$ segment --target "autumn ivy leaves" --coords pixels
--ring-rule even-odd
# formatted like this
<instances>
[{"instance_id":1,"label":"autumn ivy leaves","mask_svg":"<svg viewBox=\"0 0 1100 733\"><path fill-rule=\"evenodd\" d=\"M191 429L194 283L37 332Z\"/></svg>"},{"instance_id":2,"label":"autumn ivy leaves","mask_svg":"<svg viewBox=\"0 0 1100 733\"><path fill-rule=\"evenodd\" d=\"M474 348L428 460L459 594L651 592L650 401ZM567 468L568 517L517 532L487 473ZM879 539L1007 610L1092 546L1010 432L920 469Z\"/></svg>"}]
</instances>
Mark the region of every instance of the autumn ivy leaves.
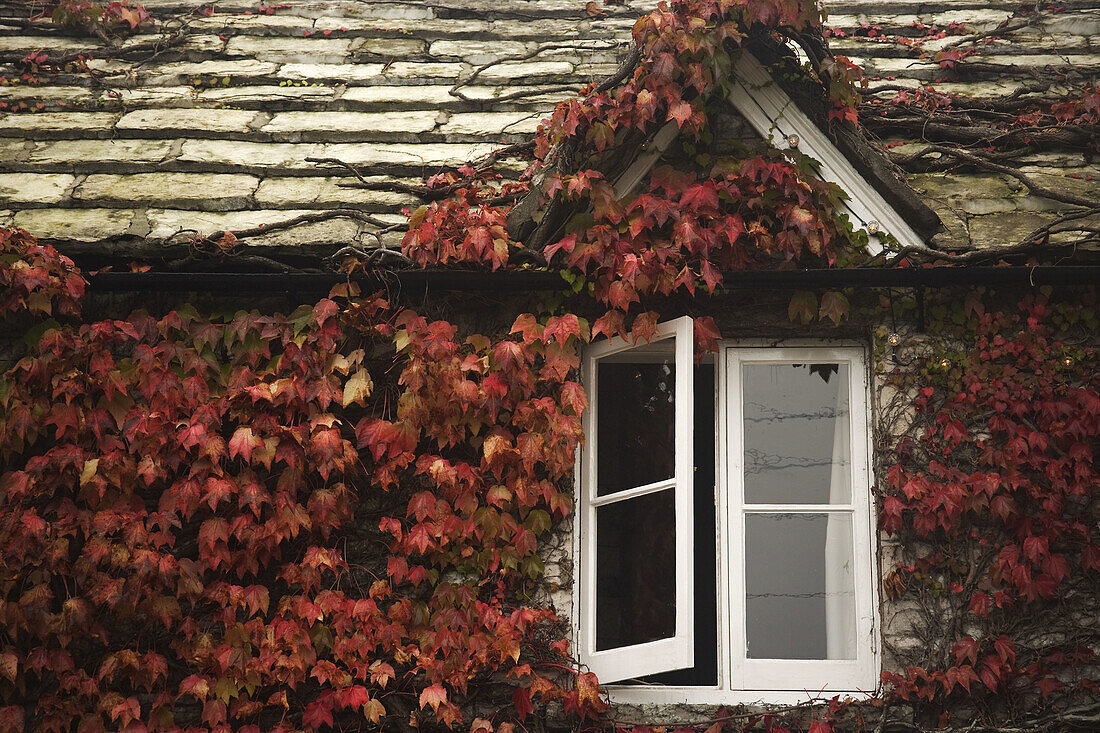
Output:
<instances>
[{"instance_id":1,"label":"autumn ivy leaves","mask_svg":"<svg viewBox=\"0 0 1100 733\"><path fill-rule=\"evenodd\" d=\"M1093 464L1100 439L1100 396L1095 338L1098 326L1095 293L1081 292L1054 302L1039 294L999 307L976 295L941 311L935 325L941 350L894 377L914 394L920 432L897 443L880 508L880 528L902 540L900 561L884 581L888 595L938 609L926 622L937 638L922 663L885 676L900 699L922 700L941 711L962 694L983 708L988 721L1010 721L1018 713L1008 701L1023 709L1098 696L1100 689L1089 671L1095 668L1095 630L1083 619L1095 611L1092 599L1100 573L1100 544L1096 524L1098 477ZM950 344L969 345L955 351Z\"/></svg>"},{"instance_id":2,"label":"autumn ivy leaves","mask_svg":"<svg viewBox=\"0 0 1100 733\"><path fill-rule=\"evenodd\" d=\"M725 271L774 267L835 265L839 251L849 250L850 230L833 217L837 193L801 168L800 162L777 153L739 158L717 156L709 153L711 104L726 106L732 66L731 56L750 30L764 28L792 36L821 24L820 12L812 2L685 0L641 18L633 30L642 59L626 81L613 89L590 88L585 96L561 103L540 129L536 142L536 167L545 170L535 189L542 205L535 217L547 231L518 242L509 236L508 205L523 189L500 190L471 179L451 197L413 211L402 248L420 267L467 263L495 269L534 264L559 269L569 277L584 279L598 301L622 315L621 323L628 324L648 296L716 290ZM644 176L639 189L622 190L620 178L624 153L636 155L668 123L680 130L676 146ZM849 78L838 74L831 82L838 96L852 86ZM578 163L563 165L562 157Z\"/></svg>"},{"instance_id":3,"label":"autumn ivy leaves","mask_svg":"<svg viewBox=\"0 0 1100 733\"><path fill-rule=\"evenodd\" d=\"M537 545L572 509L564 480L572 471L586 396L574 380L581 323L576 317L517 323L513 338L458 337L455 327L364 297L326 299L285 316L243 312L223 321L186 310L83 323L75 317L81 279L70 263L22 232L4 232L0 266L8 315L67 313L30 331L29 349L0 382L0 561L8 571L0 581L0 727L52 730L285 730L379 723L385 719L459 725L478 699L483 727L502 731L524 722L536 706L557 700L574 713L591 716L603 708L593 678L569 674L568 645L550 612L527 601L543 571ZM493 703L498 677L508 673L507 693Z\"/></svg>"},{"instance_id":4,"label":"autumn ivy leaves","mask_svg":"<svg viewBox=\"0 0 1100 733\"><path fill-rule=\"evenodd\" d=\"M44 3L53 22L64 27L107 38L114 35L132 32L144 24L151 24L153 20L144 6L132 0L114 0L104 3L94 2L90 0L62 0L52 3Z\"/></svg>"}]
</instances>

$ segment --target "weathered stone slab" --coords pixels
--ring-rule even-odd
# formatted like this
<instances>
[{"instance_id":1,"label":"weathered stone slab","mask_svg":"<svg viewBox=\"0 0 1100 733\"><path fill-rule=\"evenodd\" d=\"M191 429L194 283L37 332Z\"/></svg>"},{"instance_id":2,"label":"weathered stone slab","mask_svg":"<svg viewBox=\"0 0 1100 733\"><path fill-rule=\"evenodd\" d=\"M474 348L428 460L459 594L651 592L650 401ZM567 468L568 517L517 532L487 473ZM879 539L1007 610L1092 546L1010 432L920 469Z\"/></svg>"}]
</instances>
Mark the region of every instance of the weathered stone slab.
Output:
<instances>
[{"instance_id":1,"label":"weathered stone slab","mask_svg":"<svg viewBox=\"0 0 1100 733\"><path fill-rule=\"evenodd\" d=\"M368 39L357 39L351 43L351 50L357 58L381 57L386 59L422 55L427 51L428 45L426 41L414 38L372 38Z\"/></svg>"},{"instance_id":2,"label":"weathered stone slab","mask_svg":"<svg viewBox=\"0 0 1100 733\"><path fill-rule=\"evenodd\" d=\"M533 62L506 62L491 67L482 72L479 78L483 80L521 80L544 77L560 77L572 74L574 69L573 64L565 61Z\"/></svg>"},{"instance_id":3,"label":"weathered stone slab","mask_svg":"<svg viewBox=\"0 0 1100 733\"><path fill-rule=\"evenodd\" d=\"M46 112L42 113L20 113L8 114L0 113L0 135L25 137L35 139L46 137L95 137L104 135L108 132L118 117L116 113L102 112Z\"/></svg>"},{"instance_id":4,"label":"weathered stone slab","mask_svg":"<svg viewBox=\"0 0 1100 733\"><path fill-rule=\"evenodd\" d=\"M447 38L489 35L491 23L481 20L448 18L444 19L395 19L371 17L321 17L316 20L314 32L330 31L333 35L344 34L351 36L373 36L393 34L411 35L420 38Z\"/></svg>"},{"instance_id":5,"label":"weathered stone slab","mask_svg":"<svg viewBox=\"0 0 1100 733\"><path fill-rule=\"evenodd\" d=\"M371 212L399 211L402 207L416 206L421 202L413 195L394 191L372 190L339 186L343 183L354 183L356 179L345 177L278 177L263 180L256 191L255 198L257 205L262 208L329 208L353 206ZM381 185L398 180L388 177L374 176L367 179ZM420 184L420 180L406 179L405 183Z\"/></svg>"},{"instance_id":6,"label":"weathered stone slab","mask_svg":"<svg viewBox=\"0 0 1100 733\"><path fill-rule=\"evenodd\" d=\"M172 142L168 140L147 140L117 139L115 140L68 140L43 143L38 143L26 156L26 160L33 163L66 167L66 170L110 170L112 164L121 163L131 164L140 163L151 164L159 162L168 156L171 150Z\"/></svg>"},{"instance_id":7,"label":"weathered stone slab","mask_svg":"<svg viewBox=\"0 0 1100 733\"><path fill-rule=\"evenodd\" d=\"M983 55L982 60L987 63L1001 65L1007 67L1014 66L1026 68L1061 67L1069 65L1079 72L1085 68L1093 68L1100 67L1100 54L1058 54L1047 53L1043 54L1003 55L996 54Z\"/></svg>"},{"instance_id":8,"label":"weathered stone slab","mask_svg":"<svg viewBox=\"0 0 1100 733\"><path fill-rule=\"evenodd\" d=\"M442 40L432 43L429 50L432 57L442 59L459 59L474 65L486 64L500 59L505 56L516 56L524 54L530 50L528 44L517 41L494 39L496 40Z\"/></svg>"},{"instance_id":9,"label":"weathered stone slab","mask_svg":"<svg viewBox=\"0 0 1100 733\"><path fill-rule=\"evenodd\" d=\"M135 212L124 209L108 209L104 208L82 209L65 209L43 208L19 211L14 214L12 221L13 225L24 229L41 238L51 240L67 240L85 242L94 242L114 238L125 234L129 228Z\"/></svg>"},{"instance_id":10,"label":"weathered stone slab","mask_svg":"<svg viewBox=\"0 0 1100 733\"><path fill-rule=\"evenodd\" d=\"M146 212L150 226L149 239L167 239L177 236L188 236L187 231L206 234L222 231L237 231L267 224L285 221L310 212L298 210L270 210L239 212L215 213L181 210L161 210L153 209ZM336 218L328 221L300 225L289 229L247 239L250 246L283 246L304 247L335 244L353 244L359 242L360 222L343 218Z\"/></svg>"},{"instance_id":11,"label":"weathered stone slab","mask_svg":"<svg viewBox=\"0 0 1100 733\"><path fill-rule=\"evenodd\" d=\"M322 157L333 157L355 166L390 166L414 172L430 171L443 166L458 166L488 154L496 146L487 144L450 144L446 143L424 144L368 144L337 144L323 146Z\"/></svg>"},{"instance_id":12,"label":"weathered stone slab","mask_svg":"<svg viewBox=\"0 0 1100 733\"><path fill-rule=\"evenodd\" d=\"M1019 89L1019 84L1014 82L981 81L983 82L937 82L932 85L934 89L941 92L973 97L991 97L1009 94ZM913 86L922 86L921 82L913 79Z\"/></svg>"},{"instance_id":13,"label":"weathered stone slab","mask_svg":"<svg viewBox=\"0 0 1100 733\"><path fill-rule=\"evenodd\" d=\"M362 144L342 144L324 145L323 157L334 157L352 165L380 165L391 164L403 166L421 166L436 167L448 165L460 165L474 161L492 151L496 145L482 143L478 144L448 143L404 144L366 143Z\"/></svg>"},{"instance_id":14,"label":"weathered stone slab","mask_svg":"<svg viewBox=\"0 0 1100 733\"><path fill-rule=\"evenodd\" d=\"M72 53L90 53L101 48L100 44L90 39L67 38L55 35L27 35L22 34L11 36L0 36L0 54L24 54L41 49L47 49L51 56Z\"/></svg>"},{"instance_id":15,"label":"weathered stone slab","mask_svg":"<svg viewBox=\"0 0 1100 733\"><path fill-rule=\"evenodd\" d=\"M1012 16L1012 9L999 10L990 8L965 8L967 9L949 10L934 14L935 23L939 25L948 25L952 23L957 23L965 25L973 32L996 27Z\"/></svg>"},{"instance_id":16,"label":"weathered stone slab","mask_svg":"<svg viewBox=\"0 0 1100 733\"><path fill-rule=\"evenodd\" d=\"M484 113L451 113L448 122L440 127L438 132L448 140L458 141L463 139L492 137L502 134L527 134L534 133L540 121L549 114L502 112L488 112Z\"/></svg>"},{"instance_id":17,"label":"weathered stone slab","mask_svg":"<svg viewBox=\"0 0 1100 733\"><path fill-rule=\"evenodd\" d=\"M27 160L36 146L41 144L18 139L4 138L0 138L0 163L8 165Z\"/></svg>"},{"instance_id":18,"label":"weathered stone slab","mask_svg":"<svg viewBox=\"0 0 1100 733\"><path fill-rule=\"evenodd\" d=\"M398 61L385 68L382 73L386 79L402 79L412 81L416 83L430 83L430 80L436 79L457 80L469 67L461 63L431 62L418 63Z\"/></svg>"},{"instance_id":19,"label":"weathered stone slab","mask_svg":"<svg viewBox=\"0 0 1100 733\"><path fill-rule=\"evenodd\" d=\"M197 108L193 109L148 109L132 112L123 116L115 127L121 131L132 131L153 132L163 136L183 134L192 134L196 132L219 133L248 133L252 129L250 124L256 116L255 111Z\"/></svg>"},{"instance_id":20,"label":"weathered stone slab","mask_svg":"<svg viewBox=\"0 0 1100 733\"><path fill-rule=\"evenodd\" d=\"M247 104L251 106L260 105L266 106L282 103L319 103L329 101L335 97L334 87L306 85L287 85L269 85L215 88L208 89L198 93L197 98L200 103L212 103L234 105Z\"/></svg>"},{"instance_id":21,"label":"weathered stone slab","mask_svg":"<svg viewBox=\"0 0 1100 733\"><path fill-rule=\"evenodd\" d=\"M613 63L590 63L577 66L577 73L575 77L587 82L596 81L601 81L611 76L617 72L619 68L618 62Z\"/></svg>"},{"instance_id":22,"label":"weathered stone slab","mask_svg":"<svg viewBox=\"0 0 1100 733\"><path fill-rule=\"evenodd\" d=\"M999 199L977 198L967 198L961 200L958 204L962 210L971 215L981 215L999 213L1014 211L1017 209L1017 200L1004 198Z\"/></svg>"},{"instance_id":23,"label":"weathered stone slab","mask_svg":"<svg viewBox=\"0 0 1100 733\"><path fill-rule=\"evenodd\" d=\"M532 4L526 0L448 0L446 7L450 10L461 10L466 12L479 13L487 15L498 14L503 16L524 17L532 15ZM538 14L545 16L559 16L579 19L585 16L583 4L578 6L574 0L538 0Z\"/></svg>"},{"instance_id":24,"label":"weathered stone slab","mask_svg":"<svg viewBox=\"0 0 1100 733\"><path fill-rule=\"evenodd\" d=\"M455 82L463 73L470 71L471 67L461 63L397 61L388 65L383 64L291 63L283 66L279 74L279 78L321 82L368 83L383 83L395 81L406 84L437 84L441 81Z\"/></svg>"},{"instance_id":25,"label":"weathered stone slab","mask_svg":"<svg viewBox=\"0 0 1100 733\"><path fill-rule=\"evenodd\" d=\"M195 35L189 37L181 44L175 47L174 51L189 59L200 59L204 56L223 53L227 42L224 36L212 35Z\"/></svg>"},{"instance_id":26,"label":"weathered stone slab","mask_svg":"<svg viewBox=\"0 0 1100 733\"><path fill-rule=\"evenodd\" d=\"M175 159L180 163L219 172L238 170L265 173L272 170L301 170L314 168L315 164L306 162L306 158L321 155L321 145L312 144L262 143L243 141L211 140L188 140L183 143L181 154Z\"/></svg>"},{"instance_id":27,"label":"weathered stone slab","mask_svg":"<svg viewBox=\"0 0 1100 733\"><path fill-rule=\"evenodd\" d=\"M999 247L1015 244L1044 224L1050 221L1052 217L1030 212L1014 212L983 216L975 216L969 220L969 231L972 243L976 248Z\"/></svg>"},{"instance_id":28,"label":"weathered stone slab","mask_svg":"<svg viewBox=\"0 0 1100 733\"><path fill-rule=\"evenodd\" d=\"M280 78L291 80L341 82L360 82L381 81L383 64L333 64L311 63L291 63L283 66L278 73Z\"/></svg>"},{"instance_id":29,"label":"weathered stone slab","mask_svg":"<svg viewBox=\"0 0 1100 733\"><path fill-rule=\"evenodd\" d=\"M145 85L156 86L183 83L195 78L239 79L272 76L278 71L279 65L267 60L241 59L239 60L209 60L198 62L178 62L149 67L141 71L141 79Z\"/></svg>"},{"instance_id":30,"label":"weathered stone slab","mask_svg":"<svg viewBox=\"0 0 1100 733\"><path fill-rule=\"evenodd\" d=\"M235 36L228 43L225 51L227 55L274 62L297 63L341 63L348 57L352 41L348 39L338 38L279 38L269 37Z\"/></svg>"},{"instance_id":31,"label":"weathered stone slab","mask_svg":"<svg viewBox=\"0 0 1100 733\"><path fill-rule=\"evenodd\" d=\"M167 87L149 87L108 89L103 92L100 98L104 104L116 103L129 107L189 107L194 105L195 97L195 90L188 86L169 86Z\"/></svg>"},{"instance_id":32,"label":"weathered stone slab","mask_svg":"<svg viewBox=\"0 0 1100 733\"><path fill-rule=\"evenodd\" d=\"M68 105L82 104L92 101L97 94L86 87L72 86L7 86L0 89L0 102L6 102L10 104L17 101L40 100L50 103L62 103Z\"/></svg>"},{"instance_id":33,"label":"weathered stone slab","mask_svg":"<svg viewBox=\"0 0 1100 733\"><path fill-rule=\"evenodd\" d=\"M388 105L397 104L409 106L436 107L461 102L460 99L450 94L450 85L378 85L348 87L339 97L341 102L353 102L368 105Z\"/></svg>"},{"instance_id":34,"label":"weathered stone slab","mask_svg":"<svg viewBox=\"0 0 1100 733\"><path fill-rule=\"evenodd\" d=\"M319 112L297 111L278 113L269 122L261 128L261 132L279 141L292 142L308 141L393 140L415 141L417 134L432 130L436 125L436 119L439 113L433 110L380 113L366 112Z\"/></svg>"},{"instance_id":35,"label":"weathered stone slab","mask_svg":"<svg viewBox=\"0 0 1100 733\"><path fill-rule=\"evenodd\" d=\"M500 87L475 85L462 88L462 92L467 96L473 99L491 102L501 95L502 91L509 94L523 91L524 96L502 103L507 104L529 106L537 106L548 113L552 111L554 105L560 100L574 97L576 92L564 92L538 93L542 89L546 89L548 85L533 85L511 84L504 90Z\"/></svg>"},{"instance_id":36,"label":"weathered stone slab","mask_svg":"<svg viewBox=\"0 0 1100 733\"><path fill-rule=\"evenodd\" d=\"M1037 184L1054 191L1073 194L1082 197L1100 198L1100 172L1069 172L1065 173L1041 168L1034 166L1022 166L1020 172L1024 173Z\"/></svg>"},{"instance_id":37,"label":"weathered stone slab","mask_svg":"<svg viewBox=\"0 0 1100 733\"><path fill-rule=\"evenodd\" d=\"M304 31L312 30L314 25L313 19L290 15L244 15L217 13L216 14L192 19L190 25L195 31L213 33L220 35L231 35L245 33L258 36L279 35L292 35L301 36ZM220 3L216 7L222 7Z\"/></svg>"},{"instance_id":38,"label":"weathered stone slab","mask_svg":"<svg viewBox=\"0 0 1100 733\"><path fill-rule=\"evenodd\" d=\"M374 19L424 20L435 18L435 13L430 5L413 2L372 2L364 7L362 17Z\"/></svg>"},{"instance_id":39,"label":"weathered stone slab","mask_svg":"<svg viewBox=\"0 0 1100 733\"><path fill-rule=\"evenodd\" d=\"M963 212L952 205L948 205L941 200L929 202L932 208L939 218L943 226L943 230L932 237L931 243L941 249L950 251L971 248L971 243L967 221Z\"/></svg>"},{"instance_id":40,"label":"weathered stone slab","mask_svg":"<svg viewBox=\"0 0 1100 733\"><path fill-rule=\"evenodd\" d=\"M204 234L225 230L229 231L246 229L266 224L284 221L309 212L294 210L260 210L217 212L171 209L148 209L147 216L150 228L148 236L153 239L166 239L184 230L189 230Z\"/></svg>"},{"instance_id":41,"label":"weathered stone slab","mask_svg":"<svg viewBox=\"0 0 1100 733\"><path fill-rule=\"evenodd\" d=\"M1082 13L1053 14L1046 16L1040 16L1037 21L1039 26L1048 38L1053 34L1061 36L1078 36L1095 39L1100 35L1100 12L1094 11L1088 14Z\"/></svg>"},{"instance_id":42,"label":"weathered stone slab","mask_svg":"<svg viewBox=\"0 0 1100 733\"><path fill-rule=\"evenodd\" d=\"M87 202L124 203L134 205L155 205L166 208L190 208L208 211L227 211L251 206L251 196L259 182L257 178L241 174L173 173L156 172L127 175L111 175L99 174L89 175L74 191L73 198Z\"/></svg>"},{"instance_id":43,"label":"weathered stone slab","mask_svg":"<svg viewBox=\"0 0 1100 733\"><path fill-rule=\"evenodd\" d=\"M1022 55L1040 53L1051 45L1048 35L1014 33L1010 39L1002 38L993 38L982 44L982 54L1017 54ZM1064 35L1059 37L1057 47L1061 52L1072 51L1078 52L1088 50L1090 46L1088 37ZM922 48L925 52L934 53L959 41L958 36L947 36L940 39L934 39L923 43Z\"/></svg>"},{"instance_id":44,"label":"weathered stone slab","mask_svg":"<svg viewBox=\"0 0 1100 733\"><path fill-rule=\"evenodd\" d=\"M501 19L493 21L491 28L493 35L512 40L521 40L545 42L567 38L588 37L605 34L594 30L596 26L588 21L564 23L559 20L533 19ZM625 29L627 36L634 21L632 19Z\"/></svg>"},{"instance_id":45,"label":"weathered stone slab","mask_svg":"<svg viewBox=\"0 0 1100 733\"><path fill-rule=\"evenodd\" d=\"M914 189L930 198L966 199L971 198L1008 198L1014 193L1004 177L991 175L965 175L933 173L913 175L909 177L909 183Z\"/></svg>"},{"instance_id":46,"label":"weathered stone slab","mask_svg":"<svg viewBox=\"0 0 1100 733\"><path fill-rule=\"evenodd\" d=\"M75 176L67 174L25 173L0 173L0 205L56 204L62 201L75 180Z\"/></svg>"}]
</instances>

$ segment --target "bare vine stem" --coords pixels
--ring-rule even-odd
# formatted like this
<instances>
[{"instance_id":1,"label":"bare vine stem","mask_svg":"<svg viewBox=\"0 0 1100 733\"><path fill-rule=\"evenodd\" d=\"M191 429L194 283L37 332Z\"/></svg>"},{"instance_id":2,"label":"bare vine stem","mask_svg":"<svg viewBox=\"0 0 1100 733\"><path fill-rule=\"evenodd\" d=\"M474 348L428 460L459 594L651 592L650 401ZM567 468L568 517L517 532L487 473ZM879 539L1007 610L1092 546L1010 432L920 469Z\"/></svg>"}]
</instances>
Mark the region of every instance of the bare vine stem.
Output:
<instances>
[{"instance_id":1,"label":"bare vine stem","mask_svg":"<svg viewBox=\"0 0 1100 733\"><path fill-rule=\"evenodd\" d=\"M610 42L603 46L582 45L575 42L553 42L542 44L527 53L502 56L478 67L467 77L457 82L449 90L450 94L464 101L475 102L483 101L468 95L461 91L465 87L471 86L472 82L489 69L504 63L519 62L530 60L550 50L568 49L602 51L621 47L626 42ZM577 91L577 84L562 85L515 91L495 97L494 102L559 92Z\"/></svg>"},{"instance_id":2,"label":"bare vine stem","mask_svg":"<svg viewBox=\"0 0 1100 733\"><path fill-rule=\"evenodd\" d=\"M1017 169L997 163L962 149L935 144L926 144L922 149L909 155L893 158L895 163L904 166L932 153L937 153L955 158L986 170L1005 174L1015 178L1028 187L1032 194L1071 205L1089 208L1100 206L1100 201L1087 198L1068 193L1059 192L1037 183L1031 178Z\"/></svg>"}]
</instances>

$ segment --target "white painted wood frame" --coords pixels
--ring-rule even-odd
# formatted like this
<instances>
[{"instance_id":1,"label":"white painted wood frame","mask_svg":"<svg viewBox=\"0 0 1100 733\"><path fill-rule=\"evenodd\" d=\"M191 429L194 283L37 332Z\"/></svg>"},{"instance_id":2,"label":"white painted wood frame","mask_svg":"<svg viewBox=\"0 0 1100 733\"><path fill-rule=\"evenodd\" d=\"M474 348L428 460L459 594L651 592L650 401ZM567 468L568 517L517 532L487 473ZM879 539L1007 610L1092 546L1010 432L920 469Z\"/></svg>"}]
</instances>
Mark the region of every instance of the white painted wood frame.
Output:
<instances>
[{"instance_id":1,"label":"white painted wood frame","mask_svg":"<svg viewBox=\"0 0 1100 733\"><path fill-rule=\"evenodd\" d=\"M583 419L586 442L581 461L579 534L580 576L578 605L580 660L605 683L694 666L693 491L692 461L693 419L693 323L689 316L659 324L657 334L651 343L670 342L675 367L674 384L675 451L674 474L671 479L630 488L603 496L597 496L597 454L599 442L595 412L598 403L597 372L599 361L611 355L630 351L649 344L635 345L621 338L596 344L586 350L584 364L584 383L590 406ZM666 490L674 491L674 517L670 519L675 536L675 636L635 645L596 651L597 550L596 513L599 507Z\"/></svg>"},{"instance_id":2,"label":"white painted wood frame","mask_svg":"<svg viewBox=\"0 0 1100 733\"><path fill-rule=\"evenodd\" d=\"M626 704L663 703L732 704L768 703L794 704L841 694L857 697L873 694L878 686L881 662L874 563L873 503L870 491L869 379L863 348L855 346L765 346L723 343L716 361L716 525L718 621L718 685L708 686L609 685L611 701ZM850 498L845 504L752 504L751 513L799 514L840 514L851 517L855 623L855 659L781 660L747 658L745 647L745 513L743 471L741 364L792 364L835 363L848 365ZM580 586L574 616L581 660L606 684L674 669L690 668L693 662L665 641L594 653L595 610L593 606L595 573L595 478L591 471L598 448L595 438L595 363L600 357L634 348L622 341L592 346L583 363L591 408L585 417L586 446L579 465L581 506L576 552ZM691 374L690 348L681 350L692 339L689 318L662 325L661 336L682 332L677 338L677 378ZM677 445L691 461L693 445L677 413ZM691 565L690 548L682 549L678 542L678 579L689 577L679 571L679 564ZM661 483L624 490L621 494L640 495L658 489ZM690 538L691 522L677 521L678 539ZM677 381L677 405L693 401L680 398L687 394ZM677 643L691 647L689 635ZM677 597L677 608L691 612ZM681 352L688 367L680 368ZM681 512L677 503L678 519L688 516ZM691 592L678 586L677 594Z\"/></svg>"},{"instance_id":3,"label":"white painted wood frame","mask_svg":"<svg viewBox=\"0 0 1100 733\"><path fill-rule=\"evenodd\" d=\"M725 348L725 371L720 388L726 417L720 452L725 453L725 464L718 481L725 481L726 533L730 540L725 565L730 578L728 586L730 675L728 683L731 690L756 691L800 691L853 692L874 690L878 681L878 668L873 579L873 549L871 527L868 440L867 373L862 349L841 347L747 348ZM854 659L749 659L746 651L745 517L749 514L794 514L839 515L851 517L851 545L853 569L856 654ZM743 432L736 428L743 424L742 366L750 364L814 364L843 364L848 366L849 432L850 497L847 503L813 504L747 504L744 500Z\"/></svg>"}]
</instances>

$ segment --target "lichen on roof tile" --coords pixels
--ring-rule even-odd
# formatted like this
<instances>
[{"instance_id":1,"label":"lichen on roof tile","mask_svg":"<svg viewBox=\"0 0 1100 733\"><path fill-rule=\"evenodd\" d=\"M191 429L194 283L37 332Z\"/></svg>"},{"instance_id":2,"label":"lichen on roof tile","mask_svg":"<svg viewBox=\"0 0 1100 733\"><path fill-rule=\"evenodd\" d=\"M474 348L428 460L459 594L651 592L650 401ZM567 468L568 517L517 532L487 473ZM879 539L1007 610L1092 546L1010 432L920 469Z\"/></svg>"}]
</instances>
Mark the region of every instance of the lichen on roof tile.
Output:
<instances>
[{"instance_id":1,"label":"lichen on roof tile","mask_svg":"<svg viewBox=\"0 0 1100 733\"><path fill-rule=\"evenodd\" d=\"M397 0L286 0L260 13L252 0L206 0L142 0L159 23L125 40L112 52L96 39L63 36L43 24L32 32L0 31L0 60L8 77L22 54L44 47L63 52L91 52L91 75L66 71L35 86L0 87L0 103L27 111L0 113L0 205L46 240L104 243L141 237L166 240L184 229L233 228L327 207L352 207L397 221L418 199L408 192L349 187L359 174L378 184L403 176L412 180L475 160L507 144L528 140L556 102L616 71L637 18L654 7L653 0L606 4L589 14L584 0ZM1071 1L1072 12L1042 14L1010 38L988 37L977 62L953 72L934 58L966 34L992 32L1018 8L965 0L827 0L836 50L863 62L871 79L868 99L890 99L901 90L924 91L926 87L966 98L1008 94L1037 73L1055 94L1070 88L1067 76L1100 74L1100 14ZM961 242L969 237L984 241L1045 219L1048 204L1022 195L1006 176L941 170L917 172L913 179ZM1013 164L1033 166L1036 179L1084 195L1097 195L1084 151L1068 147L1021 152ZM346 219L264 239L285 248L368 242L360 224ZM180 40L143 57L139 50L152 41L163 40L181 18L190 26ZM889 119L868 119L867 130L897 144ZM499 169L514 176L527 164L505 159ZM922 38L930 28L944 29L943 38ZM893 151L899 156L914 149L902 144Z\"/></svg>"}]
</instances>

